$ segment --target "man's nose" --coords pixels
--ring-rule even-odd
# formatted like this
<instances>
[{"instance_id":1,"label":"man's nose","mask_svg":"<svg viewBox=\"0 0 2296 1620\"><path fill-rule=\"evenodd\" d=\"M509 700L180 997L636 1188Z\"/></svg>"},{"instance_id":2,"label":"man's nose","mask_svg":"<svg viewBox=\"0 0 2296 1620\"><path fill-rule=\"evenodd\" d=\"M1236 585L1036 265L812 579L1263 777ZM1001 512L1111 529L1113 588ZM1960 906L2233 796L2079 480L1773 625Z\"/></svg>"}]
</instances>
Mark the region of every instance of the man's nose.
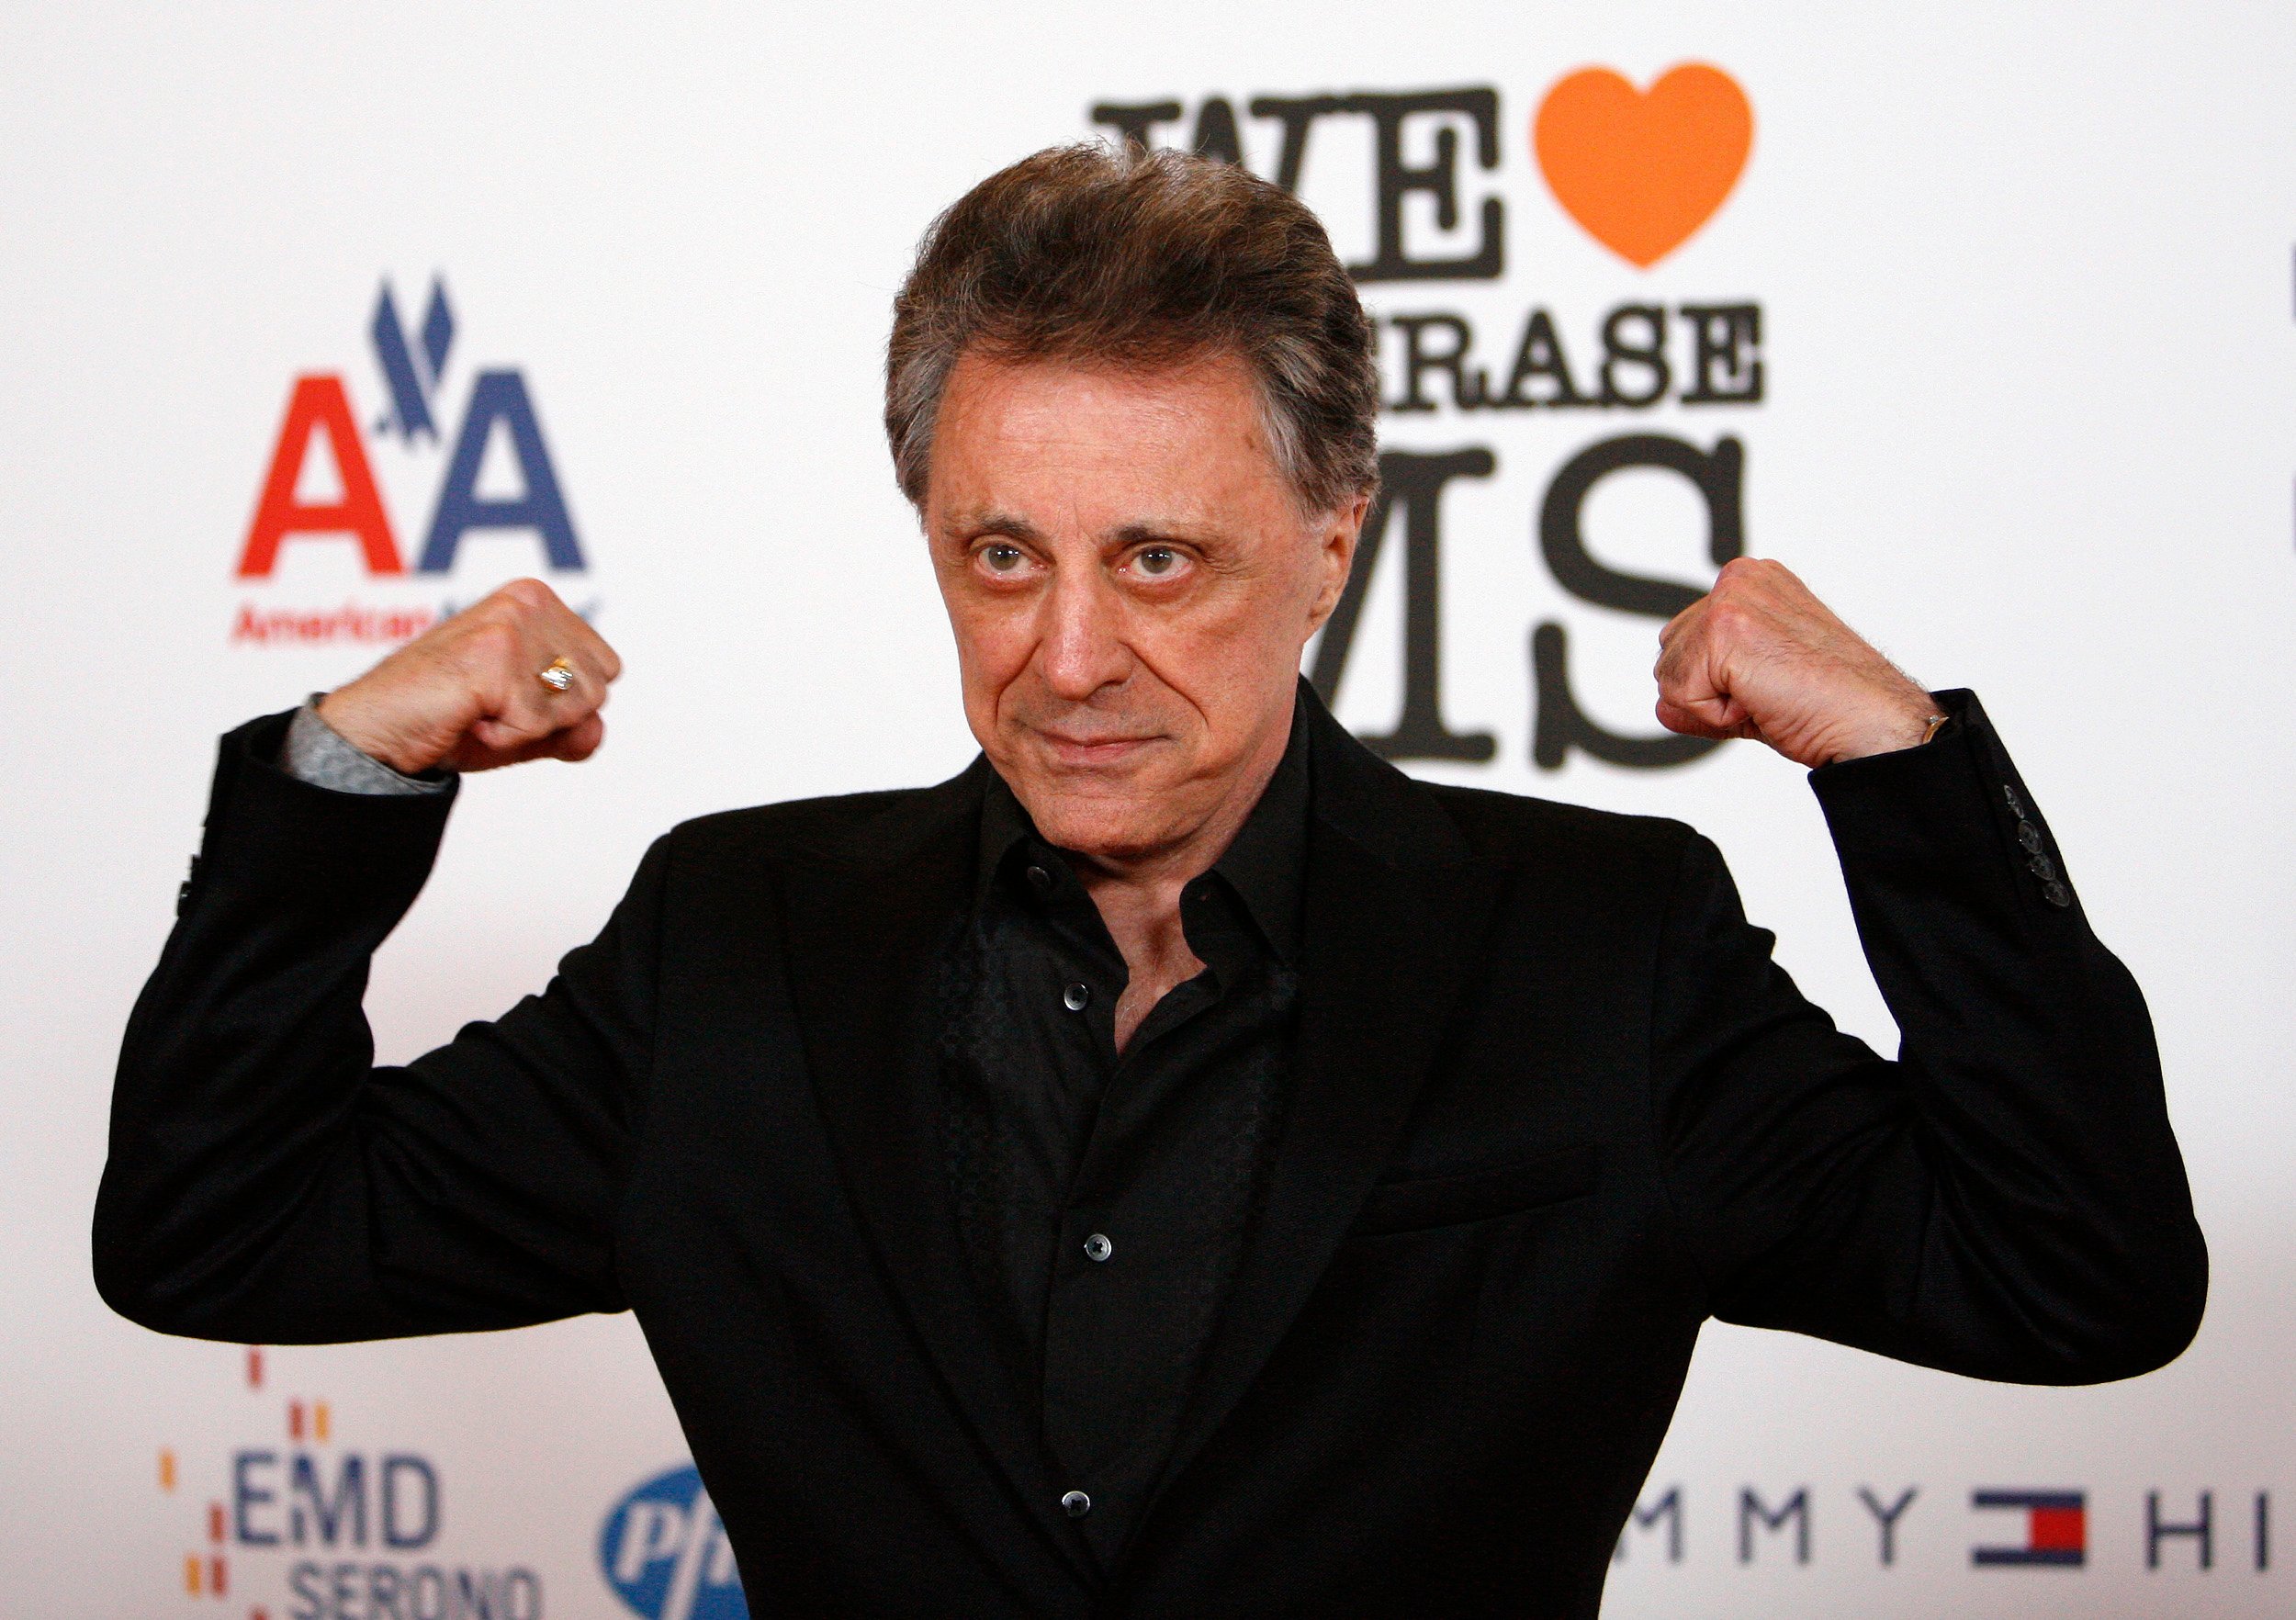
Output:
<instances>
[{"instance_id":1,"label":"man's nose","mask_svg":"<svg viewBox=\"0 0 2296 1620\"><path fill-rule=\"evenodd\" d=\"M1070 702L1085 702L1104 687L1122 682L1130 673L1132 657L1122 636L1122 607L1114 586L1096 570L1077 570L1056 579L1044 602L1045 623L1039 648L1039 663L1047 687L1056 696Z\"/></svg>"}]
</instances>

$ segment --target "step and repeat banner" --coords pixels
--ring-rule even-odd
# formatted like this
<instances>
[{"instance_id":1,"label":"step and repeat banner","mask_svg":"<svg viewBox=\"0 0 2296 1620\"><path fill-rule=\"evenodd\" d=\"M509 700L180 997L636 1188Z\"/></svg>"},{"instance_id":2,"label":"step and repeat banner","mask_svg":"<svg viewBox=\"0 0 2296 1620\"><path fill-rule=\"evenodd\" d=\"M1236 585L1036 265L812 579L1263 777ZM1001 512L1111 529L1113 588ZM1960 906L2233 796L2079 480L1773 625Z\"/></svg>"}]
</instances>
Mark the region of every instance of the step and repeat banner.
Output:
<instances>
[{"instance_id":1,"label":"step and repeat banner","mask_svg":"<svg viewBox=\"0 0 2296 1620\"><path fill-rule=\"evenodd\" d=\"M0 20L0 557L6 566L0 1146L0 1614L40 1620L721 1620L775 1608L739 1579L636 1328L625 1318L406 1344L289 1348L173 1342L109 1316L88 1281L86 1239L118 1030L166 932L219 731L338 682L510 577L546 578L626 658L601 757L471 781L429 891L378 961L369 1003L387 1062L508 1005L599 925L648 839L680 817L734 804L939 780L969 759L947 628L876 428L888 302L926 222L976 179L1034 148L1100 136L1212 151L1296 190L1323 215L1377 323L1385 377L1384 492L1349 593L1306 667L1359 736L1425 777L1689 819L1717 838L1804 988L1869 1041L1892 1044L1802 773L1758 748L1669 737L1650 719L1655 631L1734 556L1780 557L1928 685L1978 688L2057 828L2094 919L2147 989L2216 1269L2208 1323L2176 1367L2120 1387L2037 1391L1963 1381L1787 1336L1710 1327L1672 1432L1619 1547L1605 1613L1622 1617L2280 1615L2296 1605L2296 1216L2290 657L2296 529L2296 15L2284 6L1332 5L1082 11L995 1L969 8L11 7Z\"/></svg>"}]
</instances>

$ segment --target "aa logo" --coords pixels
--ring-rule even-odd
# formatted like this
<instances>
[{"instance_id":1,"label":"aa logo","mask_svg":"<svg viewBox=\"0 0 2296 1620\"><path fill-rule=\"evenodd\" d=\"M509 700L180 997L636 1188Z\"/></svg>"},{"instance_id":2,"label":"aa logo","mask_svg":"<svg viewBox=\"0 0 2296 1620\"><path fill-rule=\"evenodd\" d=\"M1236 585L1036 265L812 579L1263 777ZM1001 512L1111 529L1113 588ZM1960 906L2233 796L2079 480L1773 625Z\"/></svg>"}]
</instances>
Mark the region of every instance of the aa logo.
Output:
<instances>
[{"instance_id":1,"label":"aa logo","mask_svg":"<svg viewBox=\"0 0 2296 1620\"><path fill-rule=\"evenodd\" d=\"M666 1471L634 1488L610 1512L600 1533L599 1556L604 1579L630 1610L647 1620L748 1620L731 1547L695 1468L689 1465Z\"/></svg>"},{"instance_id":2,"label":"aa logo","mask_svg":"<svg viewBox=\"0 0 2296 1620\"><path fill-rule=\"evenodd\" d=\"M517 369L479 369L471 379L456 427L446 433L445 376L457 325L442 285L434 281L419 327L411 340L388 285L383 287L370 326L370 337L389 402L373 431L408 444L451 445L427 523L420 529L413 572L435 577L452 571L463 540L474 531L522 530L534 535L548 569L580 571L585 560L525 377ZM237 568L241 579L269 578L287 543L308 539L355 542L371 576L406 574L405 556L372 469L343 377L337 373L313 373L296 378ZM495 443L504 444L516 475L513 493L481 494L481 471ZM337 493L332 500L307 497L314 457L325 458Z\"/></svg>"}]
</instances>

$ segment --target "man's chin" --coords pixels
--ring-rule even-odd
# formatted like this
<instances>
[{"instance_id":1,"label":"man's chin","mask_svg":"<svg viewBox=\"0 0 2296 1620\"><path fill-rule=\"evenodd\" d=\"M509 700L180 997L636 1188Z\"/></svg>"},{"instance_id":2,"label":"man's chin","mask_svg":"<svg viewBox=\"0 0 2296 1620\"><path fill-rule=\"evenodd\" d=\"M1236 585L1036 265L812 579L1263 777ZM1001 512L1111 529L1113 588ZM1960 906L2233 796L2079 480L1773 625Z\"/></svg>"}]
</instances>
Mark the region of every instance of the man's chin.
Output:
<instances>
[{"instance_id":1,"label":"man's chin","mask_svg":"<svg viewBox=\"0 0 2296 1620\"><path fill-rule=\"evenodd\" d=\"M1124 773L1120 776L1064 771L1028 781L1014 781L1011 785L1030 813L1041 835L1056 847L1098 861L1122 863L1154 854L1174 840L1173 798Z\"/></svg>"}]
</instances>

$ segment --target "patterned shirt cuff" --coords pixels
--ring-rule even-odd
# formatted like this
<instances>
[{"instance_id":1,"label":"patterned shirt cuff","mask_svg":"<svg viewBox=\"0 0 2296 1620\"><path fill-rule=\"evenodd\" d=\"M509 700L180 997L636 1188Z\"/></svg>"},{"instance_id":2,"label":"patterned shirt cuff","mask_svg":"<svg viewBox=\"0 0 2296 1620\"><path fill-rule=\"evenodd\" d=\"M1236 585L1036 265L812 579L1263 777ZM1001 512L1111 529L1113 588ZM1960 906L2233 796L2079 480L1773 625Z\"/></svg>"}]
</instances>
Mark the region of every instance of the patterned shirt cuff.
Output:
<instances>
[{"instance_id":1,"label":"patterned shirt cuff","mask_svg":"<svg viewBox=\"0 0 2296 1620\"><path fill-rule=\"evenodd\" d=\"M288 775L307 783L333 791L371 795L419 795L444 793L454 781L451 771L427 772L422 777L405 775L360 750L333 729L318 713L319 694L315 694L293 716L285 741L279 764Z\"/></svg>"}]
</instances>

